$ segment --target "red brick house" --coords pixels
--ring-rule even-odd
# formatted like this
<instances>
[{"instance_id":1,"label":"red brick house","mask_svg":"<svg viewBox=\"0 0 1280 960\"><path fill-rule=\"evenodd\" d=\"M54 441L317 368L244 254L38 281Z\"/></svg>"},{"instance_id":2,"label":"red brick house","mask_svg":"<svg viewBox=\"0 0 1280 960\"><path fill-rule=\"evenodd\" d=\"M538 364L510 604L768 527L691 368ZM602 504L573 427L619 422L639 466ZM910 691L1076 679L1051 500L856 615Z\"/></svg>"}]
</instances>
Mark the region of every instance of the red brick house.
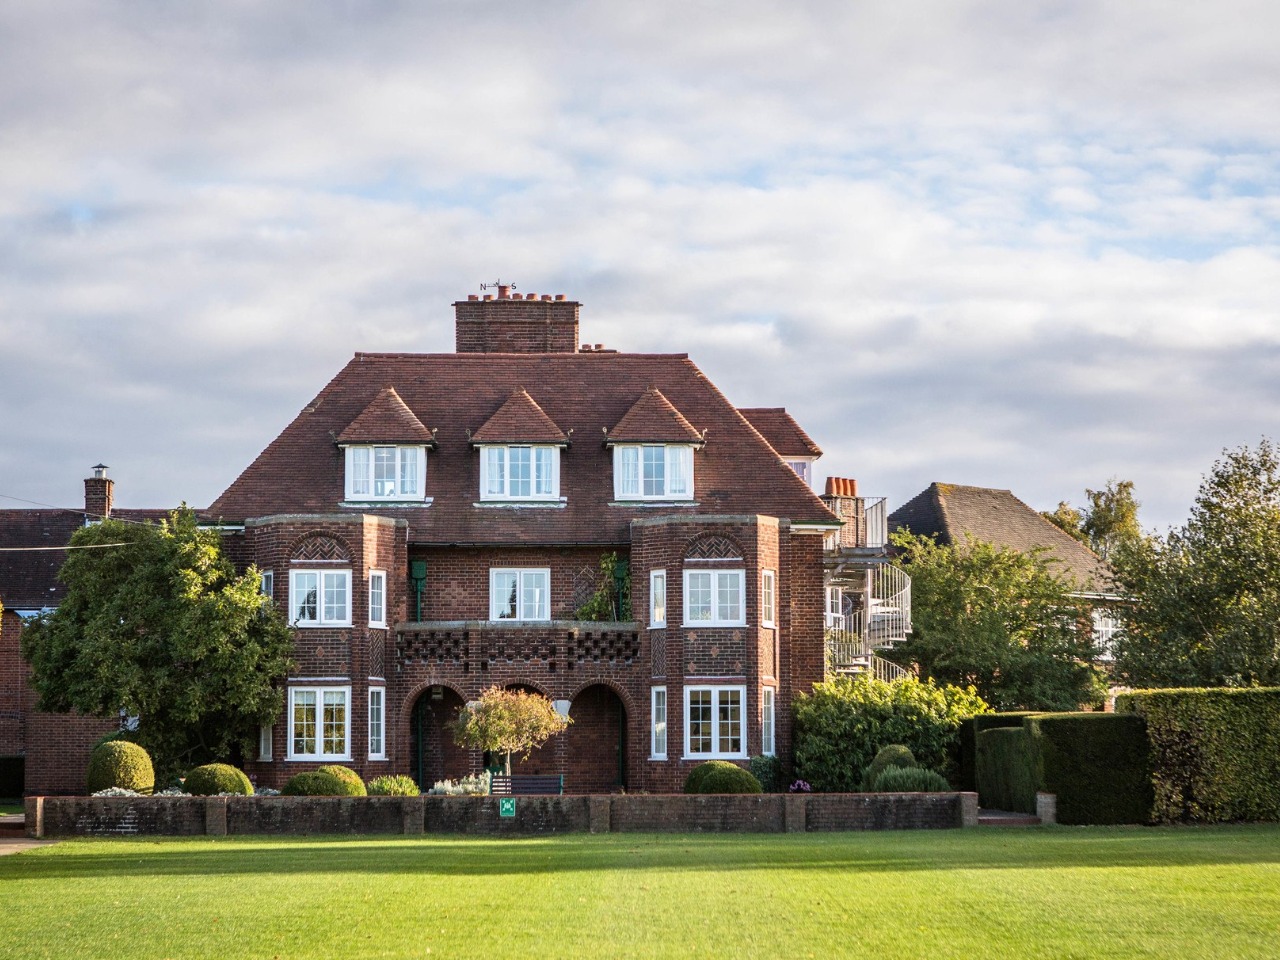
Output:
<instances>
[{"instance_id":1,"label":"red brick house","mask_svg":"<svg viewBox=\"0 0 1280 960\"><path fill-rule=\"evenodd\" d=\"M809 488L810 469L822 452L782 408L737 410L684 354L631 354L580 344L578 302L502 289L496 295L457 302L455 353L356 355L203 514L239 566L257 565L267 591L295 628L297 669L287 680L279 721L261 733L258 755L245 766L258 785L278 786L292 774L326 762L350 765L365 777L408 772L423 785L477 771L484 758L455 746L445 725L490 684L538 690L575 722L519 766L521 772L562 773L569 792L678 791L690 767L703 760L791 754L791 700L827 672L828 582L840 581L849 594L872 589L867 573L883 563L884 550L841 519L867 513L850 489L826 503ZM610 592L622 594L608 620L581 620L578 612L601 589L604 558L616 558ZM28 774L28 792L51 788ZM44 746L27 737L29 758Z\"/></svg>"}]
</instances>

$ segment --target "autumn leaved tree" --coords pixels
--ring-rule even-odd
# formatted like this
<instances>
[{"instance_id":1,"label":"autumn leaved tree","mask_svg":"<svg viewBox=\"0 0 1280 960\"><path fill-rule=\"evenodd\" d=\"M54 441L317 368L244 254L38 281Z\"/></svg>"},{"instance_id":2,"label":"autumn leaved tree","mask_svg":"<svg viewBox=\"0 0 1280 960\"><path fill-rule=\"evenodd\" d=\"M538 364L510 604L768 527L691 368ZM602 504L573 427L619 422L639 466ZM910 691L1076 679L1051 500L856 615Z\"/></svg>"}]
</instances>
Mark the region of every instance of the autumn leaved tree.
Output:
<instances>
[{"instance_id":1,"label":"autumn leaved tree","mask_svg":"<svg viewBox=\"0 0 1280 960\"><path fill-rule=\"evenodd\" d=\"M547 697L521 690L510 690L494 686L483 691L479 699L461 710L453 727L456 742L463 747L482 750L503 755L505 773L511 774L511 754L522 754L525 759L533 749L540 747L552 736L564 730L572 721L566 716L561 716Z\"/></svg>"},{"instance_id":2,"label":"autumn leaved tree","mask_svg":"<svg viewBox=\"0 0 1280 960\"><path fill-rule=\"evenodd\" d=\"M181 509L159 524L129 523L108 519L77 531L59 577L67 589L59 608L32 621L22 635L22 655L31 663L39 710L137 718L137 729L128 736L150 751L160 776L169 776L204 762L236 760L247 754L261 725L276 720L281 707L280 685L291 664L292 639L283 617L260 592L258 574L253 569L238 575L221 552L218 532L200 529L191 510Z\"/></svg>"}]
</instances>

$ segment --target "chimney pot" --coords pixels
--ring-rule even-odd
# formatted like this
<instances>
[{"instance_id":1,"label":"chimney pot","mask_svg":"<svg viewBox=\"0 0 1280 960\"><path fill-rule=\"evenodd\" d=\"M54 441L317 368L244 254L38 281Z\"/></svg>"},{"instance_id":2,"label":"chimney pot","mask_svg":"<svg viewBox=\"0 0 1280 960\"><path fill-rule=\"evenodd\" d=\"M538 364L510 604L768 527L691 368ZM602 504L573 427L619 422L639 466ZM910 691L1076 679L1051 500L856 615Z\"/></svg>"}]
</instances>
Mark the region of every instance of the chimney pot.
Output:
<instances>
[{"instance_id":1,"label":"chimney pot","mask_svg":"<svg viewBox=\"0 0 1280 960\"><path fill-rule=\"evenodd\" d=\"M557 301L565 301L566 297L564 294L556 294L554 298L556 302Z\"/></svg>"},{"instance_id":2,"label":"chimney pot","mask_svg":"<svg viewBox=\"0 0 1280 960\"><path fill-rule=\"evenodd\" d=\"M543 294L541 298L544 301L552 301L553 297L549 294Z\"/></svg>"},{"instance_id":3,"label":"chimney pot","mask_svg":"<svg viewBox=\"0 0 1280 960\"><path fill-rule=\"evenodd\" d=\"M494 300L494 296L491 294L486 294L482 297L485 302Z\"/></svg>"},{"instance_id":4,"label":"chimney pot","mask_svg":"<svg viewBox=\"0 0 1280 960\"><path fill-rule=\"evenodd\" d=\"M603 350L603 344L597 342L594 346L594 351L599 351Z\"/></svg>"},{"instance_id":5,"label":"chimney pot","mask_svg":"<svg viewBox=\"0 0 1280 960\"><path fill-rule=\"evenodd\" d=\"M468 301L479 301L479 296L474 294L470 294L472 295L468 295Z\"/></svg>"},{"instance_id":6,"label":"chimney pot","mask_svg":"<svg viewBox=\"0 0 1280 960\"><path fill-rule=\"evenodd\" d=\"M498 287L498 299L510 299L511 289L510 285L500 284Z\"/></svg>"}]
</instances>

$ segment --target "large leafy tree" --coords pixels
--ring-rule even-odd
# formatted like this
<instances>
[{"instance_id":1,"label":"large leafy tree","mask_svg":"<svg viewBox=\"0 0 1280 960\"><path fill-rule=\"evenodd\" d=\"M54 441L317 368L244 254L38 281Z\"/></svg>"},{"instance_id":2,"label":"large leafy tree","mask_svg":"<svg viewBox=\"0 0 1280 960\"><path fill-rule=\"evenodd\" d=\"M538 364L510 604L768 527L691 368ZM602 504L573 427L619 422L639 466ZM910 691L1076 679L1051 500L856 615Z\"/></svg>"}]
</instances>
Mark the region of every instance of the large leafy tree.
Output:
<instances>
[{"instance_id":1,"label":"large leafy tree","mask_svg":"<svg viewBox=\"0 0 1280 960\"><path fill-rule=\"evenodd\" d=\"M1138 519L1139 502L1134 498L1134 485L1132 481L1111 479L1102 490L1086 489L1087 506L1082 510L1075 509L1068 501L1061 501L1055 511L1042 513L1044 517L1078 540L1086 544L1104 559L1109 559L1125 545L1141 540L1143 536Z\"/></svg>"},{"instance_id":2,"label":"large leafy tree","mask_svg":"<svg viewBox=\"0 0 1280 960\"><path fill-rule=\"evenodd\" d=\"M1187 525L1162 536L1132 542L1113 557L1121 592L1135 600L1121 611L1125 629L1115 643L1116 671L1125 682L1137 686L1202 686L1280 684L1280 451L1265 438L1257 447L1226 451L1202 482Z\"/></svg>"},{"instance_id":3,"label":"large leafy tree","mask_svg":"<svg viewBox=\"0 0 1280 960\"><path fill-rule=\"evenodd\" d=\"M511 774L511 757L513 753L522 753L525 758L552 736L564 730L571 722L570 718L560 715L545 696L520 690L504 689L495 685L483 691L479 699L461 710L454 725L455 740L460 746L502 754L505 760L504 769L507 774Z\"/></svg>"},{"instance_id":4,"label":"large leafy tree","mask_svg":"<svg viewBox=\"0 0 1280 960\"><path fill-rule=\"evenodd\" d=\"M41 710L113 717L123 713L137 718L137 727L129 736L150 751L161 775L171 775L201 762L237 760L247 752L261 724L274 722L282 705L279 684L291 665L292 639L283 617L259 591L259 574L252 569L239 576L221 552L217 532L200 529L192 512L184 508L157 525L108 520L77 531L59 577L66 586L66 597L57 609L32 622L22 636L22 653L30 663Z\"/></svg>"},{"instance_id":5,"label":"large leafy tree","mask_svg":"<svg viewBox=\"0 0 1280 960\"><path fill-rule=\"evenodd\" d=\"M1072 595L1074 585L1052 571L1042 552L1022 553L971 539L960 545L940 545L932 539L898 532L892 538L912 579L912 636L886 655L904 665L916 664L922 678L975 688L983 700L1000 710L1025 709L1064 710L1099 702L1106 690L1092 661L1094 654L1087 612Z\"/></svg>"}]
</instances>

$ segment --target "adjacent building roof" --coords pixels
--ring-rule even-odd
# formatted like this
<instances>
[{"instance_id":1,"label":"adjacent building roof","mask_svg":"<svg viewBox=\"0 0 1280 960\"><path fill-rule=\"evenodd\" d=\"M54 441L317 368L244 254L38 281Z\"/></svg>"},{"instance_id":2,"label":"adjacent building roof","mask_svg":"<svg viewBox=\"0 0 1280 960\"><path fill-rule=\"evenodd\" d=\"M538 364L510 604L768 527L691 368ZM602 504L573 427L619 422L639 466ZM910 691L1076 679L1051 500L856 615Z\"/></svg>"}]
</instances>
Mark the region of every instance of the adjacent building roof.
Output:
<instances>
[{"instance_id":1,"label":"adjacent building roof","mask_svg":"<svg viewBox=\"0 0 1280 960\"><path fill-rule=\"evenodd\" d=\"M543 410L524 388L518 388L481 427L472 434L471 440L475 444L520 443L564 445L568 439L566 435Z\"/></svg>"},{"instance_id":2,"label":"adjacent building roof","mask_svg":"<svg viewBox=\"0 0 1280 960\"><path fill-rule=\"evenodd\" d=\"M784 408L741 408L740 412L782 458L819 458L823 452Z\"/></svg>"},{"instance_id":3,"label":"adjacent building roof","mask_svg":"<svg viewBox=\"0 0 1280 960\"><path fill-rule=\"evenodd\" d=\"M434 437L423 423L406 405L394 388L388 387L383 389L337 437L339 444L381 443L386 444L424 444L434 446Z\"/></svg>"},{"instance_id":4,"label":"adjacent building roof","mask_svg":"<svg viewBox=\"0 0 1280 960\"><path fill-rule=\"evenodd\" d=\"M671 402L658 389L651 387L640 396L617 424L607 434L607 443L664 443L701 444L703 438Z\"/></svg>"},{"instance_id":5,"label":"adjacent building roof","mask_svg":"<svg viewBox=\"0 0 1280 960\"><path fill-rule=\"evenodd\" d=\"M703 443L694 455L695 487L692 503L662 506L662 511L710 514L764 514L816 525L840 522L684 354L591 353L357 354L206 511L207 518L236 522L275 514L343 512L344 486L343 451L332 442L389 385L419 419L433 424L438 449L428 455L425 505L375 507L378 514L406 519L412 542L436 544L491 544L626 543L630 519L654 508L614 503L612 452L600 440ZM479 501L479 459L468 431L492 419L525 384L538 395L538 408L552 425L576 442L560 455L560 488L564 504L497 506Z\"/></svg>"},{"instance_id":6,"label":"adjacent building roof","mask_svg":"<svg viewBox=\"0 0 1280 960\"><path fill-rule=\"evenodd\" d=\"M1108 565L1085 545L1071 537L1007 490L977 487L935 482L889 515L890 530L905 529L915 534L934 537L942 544L962 543L968 537L1021 552L1043 547L1058 572L1072 579L1085 592L1110 592L1112 578Z\"/></svg>"}]
</instances>

